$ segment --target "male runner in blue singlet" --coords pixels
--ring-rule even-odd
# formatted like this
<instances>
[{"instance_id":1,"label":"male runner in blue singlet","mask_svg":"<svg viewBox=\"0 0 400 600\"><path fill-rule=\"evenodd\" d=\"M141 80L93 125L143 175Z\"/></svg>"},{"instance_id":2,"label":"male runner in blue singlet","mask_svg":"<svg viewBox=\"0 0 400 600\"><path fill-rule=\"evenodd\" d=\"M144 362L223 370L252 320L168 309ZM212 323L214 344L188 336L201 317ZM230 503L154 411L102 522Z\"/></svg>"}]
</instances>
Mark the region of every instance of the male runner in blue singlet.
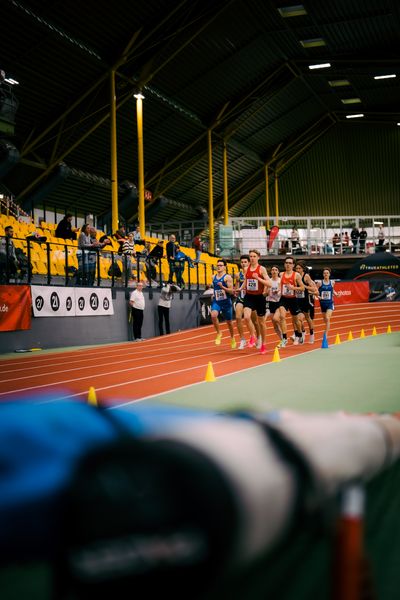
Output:
<instances>
[{"instance_id":1,"label":"male runner in blue singlet","mask_svg":"<svg viewBox=\"0 0 400 600\"><path fill-rule=\"evenodd\" d=\"M226 273L226 268L227 262L223 259L218 259L217 266L217 272L212 281L212 285L214 292L211 307L211 318L217 333L215 340L216 345L221 345L222 334L218 317L220 312L222 313L227 323L231 338L230 344L232 349L236 349L236 341L234 335L232 320L233 315L232 302L231 298L234 292L233 287L233 281L231 276Z\"/></svg>"}]
</instances>

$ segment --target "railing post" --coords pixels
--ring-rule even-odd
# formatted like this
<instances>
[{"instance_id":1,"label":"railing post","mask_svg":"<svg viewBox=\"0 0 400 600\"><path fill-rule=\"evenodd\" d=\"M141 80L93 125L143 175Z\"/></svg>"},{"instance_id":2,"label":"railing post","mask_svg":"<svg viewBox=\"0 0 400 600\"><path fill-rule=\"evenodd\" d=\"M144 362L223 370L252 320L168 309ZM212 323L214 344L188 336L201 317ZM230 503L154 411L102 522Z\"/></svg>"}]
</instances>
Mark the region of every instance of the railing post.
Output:
<instances>
[{"instance_id":1,"label":"railing post","mask_svg":"<svg viewBox=\"0 0 400 600\"><path fill-rule=\"evenodd\" d=\"M98 248L96 251L96 259L97 277L97 286L100 287L101 283L100 263L100 252L101 252Z\"/></svg>"},{"instance_id":2,"label":"railing post","mask_svg":"<svg viewBox=\"0 0 400 600\"><path fill-rule=\"evenodd\" d=\"M65 262L64 266L65 270L65 286L67 286L69 281L68 270L68 247L66 243L64 246L64 253L65 257L64 262Z\"/></svg>"},{"instance_id":3,"label":"railing post","mask_svg":"<svg viewBox=\"0 0 400 600\"><path fill-rule=\"evenodd\" d=\"M47 262L47 285L50 285L51 281L51 270L50 265L51 257L50 242L46 242L46 246Z\"/></svg>"},{"instance_id":4,"label":"railing post","mask_svg":"<svg viewBox=\"0 0 400 600\"><path fill-rule=\"evenodd\" d=\"M31 252L30 241L28 238L27 243L27 258L28 262L27 277L27 283L30 284L31 282L32 277L31 262Z\"/></svg>"}]
</instances>

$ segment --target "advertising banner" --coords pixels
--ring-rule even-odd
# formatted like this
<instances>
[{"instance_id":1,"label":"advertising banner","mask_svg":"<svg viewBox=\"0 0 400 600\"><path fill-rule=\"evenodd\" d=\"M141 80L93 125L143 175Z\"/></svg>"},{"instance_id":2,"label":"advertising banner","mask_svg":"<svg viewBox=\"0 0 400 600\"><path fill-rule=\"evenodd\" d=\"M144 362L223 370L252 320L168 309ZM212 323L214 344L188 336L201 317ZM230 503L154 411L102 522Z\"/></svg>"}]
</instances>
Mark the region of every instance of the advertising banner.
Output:
<instances>
[{"instance_id":1,"label":"advertising banner","mask_svg":"<svg viewBox=\"0 0 400 600\"><path fill-rule=\"evenodd\" d=\"M30 286L24 285L2 285L0 288L0 331L27 330L31 328L31 305L32 307Z\"/></svg>"},{"instance_id":2,"label":"advertising banner","mask_svg":"<svg viewBox=\"0 0 400 600\"><path fill-rule=\"evenodd\" d=\"M370 302L391 302L400 301L400 279L393 279L390 281L386 280L374 280L370 282Z\"/></svg>"},{"instance_id":3,"label":"advertising banner","mask_svg":"<svg viewBox=\"0 0 400 600\"><path fill-rule=\"evenodd\" d=\"M110 289L94 288L79 288L40 286L32 286L32 297L33 313L35 317L54 317L77 316L87 316L110 315L114 314L111 291Z\"/></svg>"},{"instance_id":4,"label":"advertising banner","mask_svg":"<svg viewBox=\"0 0 400 600\"><path fill-rule=\"evenodd\" d=\"M376 278L376 279L391 278L400 278L400 261L398 257L388 252L381 252L362 257L359 261L358 260L345 276L349 279L358 280Z\"/></svg>"},{"instance_id":5,"label":"advertising banner","mask_svg":"<svg viewBox=\"0 0 400 600\"><path fill-rule=\"evenodd\" d=\"M343 281L339 282L335 282L335 291L339 295L335 296L334 303L337 305L346 304L363 303L369 301L369 282L367 281L358 282L350 281Z\"/></svg>"},{"instance_id":6,"label":"advertising banner","mask_svg":"<svg viewBox=\"0 0 400 600\"><path fill-rule=\"evenodd\" d=\"M75 288L75 298L76 316L83 316L113 315L114 311L111 293L111 289L95 288Z\"/></svg>"}]
</instances>

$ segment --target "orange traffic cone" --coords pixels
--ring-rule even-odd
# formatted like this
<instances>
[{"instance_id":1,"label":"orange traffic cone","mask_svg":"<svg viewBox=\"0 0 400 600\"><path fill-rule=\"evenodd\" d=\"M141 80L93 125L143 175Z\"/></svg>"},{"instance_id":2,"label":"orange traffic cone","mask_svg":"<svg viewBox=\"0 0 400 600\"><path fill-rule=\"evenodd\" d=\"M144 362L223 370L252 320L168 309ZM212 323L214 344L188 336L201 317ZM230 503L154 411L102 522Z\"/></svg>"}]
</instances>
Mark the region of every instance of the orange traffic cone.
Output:
<instances>
[{"instance_id":1,"label":"orange traffic cone","mask_svg":"<svg viewBox=\"0 0 400 600\"><path fill-rule=\"evenodd\" d=\"M280 362L281 359L280 358L279 351L277 347L275 347L273 357L272 362Z\"/></svg>"},{"instance_id":2,"label":"orange traffic cone","mask_svg":"<svg viewBox=\"0 0 400 600\"><path fill-rule=\"evenodd\" d=\"M87 401L89 405L96 406L97 408L98 404L96 392L94 387L90 387L88 392L88 396Z\"/></svg>"},{"instance_id":3,"label":"orange traffic cone","mask_svg":"<svg viewBox=\"0 0 400 600\"><path fill-rule=\"evenodd\" d=\"M207 369L205 379L206 382L215 382L216 380L212 363L213 362L209 361Z\"/></svg>"}]
</instances>

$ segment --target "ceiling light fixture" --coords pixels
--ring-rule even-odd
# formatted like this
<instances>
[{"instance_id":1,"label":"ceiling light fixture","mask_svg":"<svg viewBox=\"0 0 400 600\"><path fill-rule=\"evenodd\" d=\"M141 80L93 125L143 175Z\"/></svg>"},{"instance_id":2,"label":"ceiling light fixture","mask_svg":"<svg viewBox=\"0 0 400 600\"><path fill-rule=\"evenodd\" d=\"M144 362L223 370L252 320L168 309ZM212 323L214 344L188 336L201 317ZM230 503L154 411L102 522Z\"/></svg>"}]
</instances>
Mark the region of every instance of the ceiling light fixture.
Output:
<instances>
[{"instance_id":1,"label":"ceiling light fixture","mask_svg":"<svg viewBox=\"0 0 400 600\"><path fill-rule=\"evenodd\" d=\"M300 40L300 44L305 48L310 48L317 47L326 46L326 41L322 38L312 38L314 39Z\"/></svg>"},{"instance_id":2,"label":"ceiling light fixture","mask_svg":"<svg viewBox=\"0 0 400 600\"><path fill-rule=\"evenodd\" d=\"M364 114L362 113L358 114L356 114L346 115L346 119L359 118L364 117Z\"/></svg>"},{"instance_id":3,"label":"ceiling light fixture","mask_svg":"<svg viewBox=\"0 0 400 600\"><path fill-rule=\"evenodd\" d=\"M327 68L331 67L331 63L322 63L318 64L310 65L309 66L308 68L311 70L316 69L320 69Z\"/></svg>"},{"instance_id":4,"label":"ceiling light fixture","mask_svg":"<svg viewBox=\"0 0 400 600\"><path fill-rule=\"evenodd\" d=\"M142 99L144 99L145 98L143 94L140 92L136 93L135 92L134 96L137 100Z\"/></svg>"},{"instance_id":5,"label":"ceiling light fixture","mask_svg":"<svg viewBox=\"0 0 400 600\"><path fill-rule=\"evenodd\" d=\"M10 84L11 85L19 85L19 82L16 80L12 78L5 78L4 80L5 82Z\"/></svg>"},{"instance_id":6,"label":"ceiling light fixture","mask_svg":"<svg viewBox=\"0 0 400 600\"><path fill-rule=\"evenodd\" d=\"M280 15L285 18L306 15L307 11L306 10L302 4L297 4L299 5L295 5L284 7L282 7L277 9Z\"/></svg>"},{"instance_id":7,"label":"ceiling light fixture","mask_svg":"<svg viewBox=\"0 0 400 600\"><path fill-rule=\"evenodd\" d=\"M328 81L328 84L332 87L341 87L348 86L350 85L350 81L346 79L341 79L337 80L332 80Z\"/></svg>"},{"instance_id":8,"label":"ceiling light fixture","mask_svg":"<svg viewBox=\"0 0 400 600\"><path fill-rule=\"evenodd\" d=\"M396 74L388 74L390 75L386 75L374 76L375 81L376 80L383 79L393 78L396 78Z\"/></svg>"},{"instance_id":9,"label":"ceiling light fixture","mask_svg":"<svg viewBox=\"0 0 400 600\"><path fill-rule=\"evenodd\" d=\"M344 104L354 104L361 103L361 99L357 97L353 97L355 98L349 98L341 99L341 102Z\"/></svg>"}]
</instances>

